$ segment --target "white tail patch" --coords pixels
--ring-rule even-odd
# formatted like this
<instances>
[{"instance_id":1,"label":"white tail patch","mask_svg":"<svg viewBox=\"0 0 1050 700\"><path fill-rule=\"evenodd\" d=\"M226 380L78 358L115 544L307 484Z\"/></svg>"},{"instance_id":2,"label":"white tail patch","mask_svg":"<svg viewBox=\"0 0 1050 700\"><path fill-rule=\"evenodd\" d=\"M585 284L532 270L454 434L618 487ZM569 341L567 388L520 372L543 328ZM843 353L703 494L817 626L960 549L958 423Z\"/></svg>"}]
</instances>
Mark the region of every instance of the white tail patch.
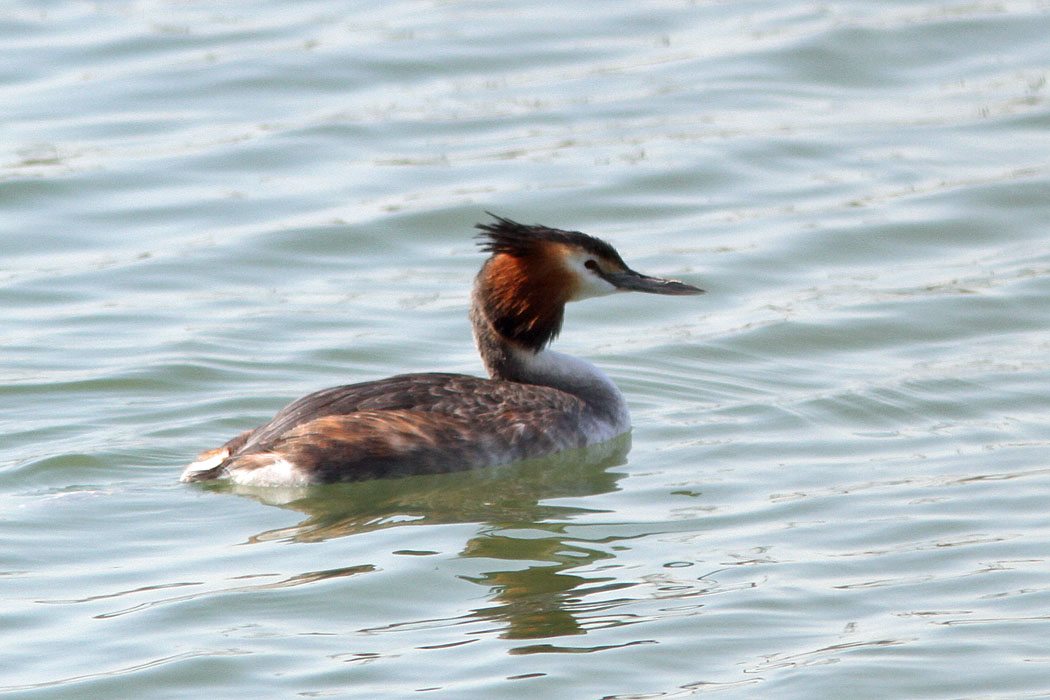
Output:
<instances>
[{"instance_id":1,"label":"white tail patch","mask_svg":"<svg viewBox=\"0 0 1050 700\"><path fill-rule=\"evenodd\" d=\"M229 450L225 447L207 451L198 455L197 460L187 466L180 477L180 481L185 482L189 482L194 474L206 471L217 466L229 456Z\"/></svg>"},{"instance_id":2,"label":"white tail patch","mask_svg":"<svg viewBox=\"0 0 1050 700\"><path fill-rule=\"evenodd\" d=\"M242 467L238 468L235 464L229 471L228 479L235 484L247 486L305 486L314 483L309 474L293 463L276 454L254 455L254 464L250 467Z\"/></svg>"}]
</instances>

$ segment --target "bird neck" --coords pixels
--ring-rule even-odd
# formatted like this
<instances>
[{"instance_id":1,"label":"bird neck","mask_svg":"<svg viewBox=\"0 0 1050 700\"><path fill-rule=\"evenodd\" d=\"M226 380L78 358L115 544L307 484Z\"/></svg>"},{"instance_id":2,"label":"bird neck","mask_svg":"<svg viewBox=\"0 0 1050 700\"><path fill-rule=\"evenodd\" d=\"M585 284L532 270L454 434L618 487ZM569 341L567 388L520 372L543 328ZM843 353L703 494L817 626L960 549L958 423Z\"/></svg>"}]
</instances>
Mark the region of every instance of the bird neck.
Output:
<instances>
[{"instance_id":1,"label":"bird neck","mask_svg":"<svg viewBox=\"0 0 1050 700\"><path fill-rule=\"evenodd\" d=\"M473 291L470 315L476 347L491 379L551 387L573 395L582 400L595 415L625 430L629 421L625 398L609 377L594 365L582 359L524 342L501 333L499 329L511 327L504 318L492 317L493 306L485 297L486 288L480 275ZM556 311L559 325L564 305Z\"/></svg>"}]
</instances>

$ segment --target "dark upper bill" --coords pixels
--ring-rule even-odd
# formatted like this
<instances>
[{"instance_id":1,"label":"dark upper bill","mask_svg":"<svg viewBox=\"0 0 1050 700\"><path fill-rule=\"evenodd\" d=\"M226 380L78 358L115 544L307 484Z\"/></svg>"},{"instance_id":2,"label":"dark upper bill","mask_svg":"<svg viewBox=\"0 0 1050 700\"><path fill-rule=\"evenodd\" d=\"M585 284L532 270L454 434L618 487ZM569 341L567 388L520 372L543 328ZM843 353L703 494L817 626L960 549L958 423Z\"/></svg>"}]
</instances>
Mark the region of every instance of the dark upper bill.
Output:
<instances>
[{"instance_id":1,"label":"dark upper bill","mask_svg":"<svg viewBox=\"0 0 1050 700\"><path fill-rule=\"evenodd\" d=\"M603 274L602 277L621 290L671 295L692 295L705 293L702 289L680 281L647 276L631 270L620 273Z\"/></svg>"}]
</instances>

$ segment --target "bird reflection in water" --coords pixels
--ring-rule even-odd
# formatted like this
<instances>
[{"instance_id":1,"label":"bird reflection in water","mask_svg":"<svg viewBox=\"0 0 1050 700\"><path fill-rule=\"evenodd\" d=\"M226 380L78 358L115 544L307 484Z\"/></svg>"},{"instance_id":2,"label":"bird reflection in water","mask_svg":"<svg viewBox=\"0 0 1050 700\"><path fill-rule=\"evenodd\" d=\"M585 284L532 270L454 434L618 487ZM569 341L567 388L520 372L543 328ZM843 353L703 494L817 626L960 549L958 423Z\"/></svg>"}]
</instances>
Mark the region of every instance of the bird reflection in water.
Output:
<instances>
[{"instance_id":1,"label":"bird reflection in water","mask_svg":"<svg viewBox=\"0 0 1050 700\"><path fill-rule=\"evenodd\" d=\"M559 499L594 496L617 491L620 474L609 470L625 463L630 446L629 433L601 444L514 464L441 475L287 489L257 488L219 483L207 489L242 494L271 505L306 513L306 519L294 526L266 531L250 538L250 542L274 541L317 542L390 528L477 522L482 528L463 545L458 557L491 561L495 569L463 578L491 590L490 604L473 611L467 618L499 624L502 638L533 639L584 634L576 612L591 610L580 598L628 585L610 579L570 573L613 555L606 550L611 538L599 535L602 547L587 547L587 541L564 533L574 520L603 510L553 502ZM340 568L368 566L375 562L341 562ZM397 554L434 555L440 552L404 550Z\"/></svg>"}]
</instances>

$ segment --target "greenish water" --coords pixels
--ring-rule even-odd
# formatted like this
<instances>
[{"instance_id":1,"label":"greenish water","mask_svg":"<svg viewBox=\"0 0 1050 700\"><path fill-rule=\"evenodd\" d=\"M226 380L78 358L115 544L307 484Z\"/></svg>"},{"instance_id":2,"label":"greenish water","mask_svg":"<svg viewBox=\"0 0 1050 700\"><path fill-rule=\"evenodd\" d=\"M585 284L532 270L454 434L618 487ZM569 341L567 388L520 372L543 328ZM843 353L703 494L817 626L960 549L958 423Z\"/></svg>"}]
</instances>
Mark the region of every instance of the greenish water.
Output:
<instances>
[{"instance_id":1,"label":"greenish water","mask_svg":"<svg viewBox=\"0 0 1050 700\"><path fill-rule=\"evenodd\" d=\"M317 2L12 2L0 12L0 695L21 698L618 698L1018 698L1050 697L1050 55L1050 7L1044 2L637 3ZM300 490L237 491L177 484L180 468L195 454L263 421L290 399L325 386L420 370L479 372L465 316L469 283L481 259L470 237L486 211L602 235L637 269L701 284L707 296L676 299L622 296L572 306L557 349L589 358L615 378L631 402L633 435L599 449L477 472Z\"/></svg>"}]
</instances>

